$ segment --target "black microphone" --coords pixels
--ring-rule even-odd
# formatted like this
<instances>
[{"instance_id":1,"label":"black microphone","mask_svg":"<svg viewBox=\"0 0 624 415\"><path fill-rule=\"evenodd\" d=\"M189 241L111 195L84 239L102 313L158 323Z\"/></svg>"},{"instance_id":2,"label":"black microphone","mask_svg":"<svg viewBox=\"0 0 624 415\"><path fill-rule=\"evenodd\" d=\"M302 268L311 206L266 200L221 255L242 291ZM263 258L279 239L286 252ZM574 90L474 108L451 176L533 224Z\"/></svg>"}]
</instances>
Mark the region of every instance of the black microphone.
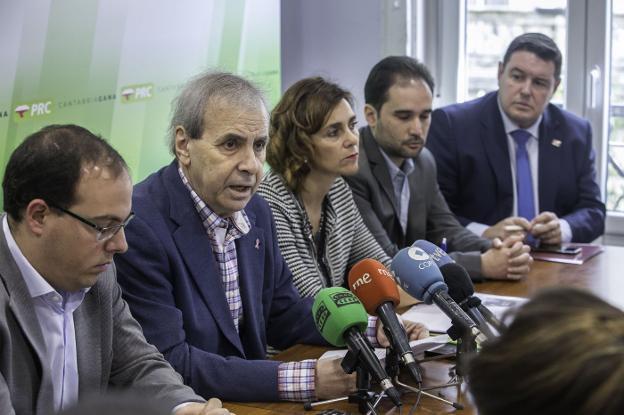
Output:
<instances>
[{"instance_id":1,"label":"black microphone","mask_svg":"<svg viewBox=\"0 0 624 415\"><path fill-rule=\"evenodd\" d=\"M507 328L505 324L489 309L484 305L479 297L473 296L469 298L469 307L476 307L481 313L484 317L486 321L500 333L501 333Z\"/></svg>"},{"instance_id":2,"label":"black microphone","mask_svg":"<svg viewBox=\"0 0 624 415\"><path fill-rule=\"evenodd\" d=\"M487 322L483 315L476 306L482 302L477 297L471 296L474 292L474 287L465 269L457 263L454 262L444 265L441 270L445 282L449 288L449 294L475 322L481 331L490 339L497 337Z\"/></svg>"},{"instance_id":3,"label":"black microphone","mask_svg":"<svg viewBox=\"0 0 624 415\"><path fill-rule=\"evenodd\" d=\"M474 286L470 277L467 272L462 266L458 264L442 250L430 242L423 240L418 240L411 246L418 246L430 255L439 267L445 282L449 288L449 294L475 322L479 328L488 338L497 337L488 324L492 325L499 332L503 328L502 324L494 314L481 303L481 299L474 296Z\"/></svg>"},{"instance_id":4,"label":"black microphone","mask_svg":"<svg viewBox=\"0 0 624 415\"><path fill-rule=\"evenodd\" d=\"M460 328L463 332L472 336L479 344L485 341L486 337L482 334L473 321L448 294L448 287L444 282L440 270L428 254L419 247L414 246L402 249L393 257L391 266L397 281L406 292L427 304L435 303L451 320L455 326Z\"/></svg>"}]
</instances>

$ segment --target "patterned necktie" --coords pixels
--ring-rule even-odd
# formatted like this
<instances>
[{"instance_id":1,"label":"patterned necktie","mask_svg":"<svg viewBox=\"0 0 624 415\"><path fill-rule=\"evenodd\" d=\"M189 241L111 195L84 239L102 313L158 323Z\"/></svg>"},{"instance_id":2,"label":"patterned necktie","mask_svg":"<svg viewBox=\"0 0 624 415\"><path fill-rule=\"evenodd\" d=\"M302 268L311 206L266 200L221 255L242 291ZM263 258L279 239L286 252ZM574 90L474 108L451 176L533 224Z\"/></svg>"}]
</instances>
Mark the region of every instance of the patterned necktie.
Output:
<instances>
[{"instance_id":1,"label":"patterned necktie","mask_svg":"<svg viewBox=\"0 0 624 415\"><path fill-rule=\"evenodd\" d=\"M535 217L535 210L533 188L529 157L526 147L526 143L530 139L531 135L527 130L519 129L510 133L517 144L516 155L516 174L517 196L517 210L518 216L523 217L530 221Z\"/></svg>"}]
</instances>

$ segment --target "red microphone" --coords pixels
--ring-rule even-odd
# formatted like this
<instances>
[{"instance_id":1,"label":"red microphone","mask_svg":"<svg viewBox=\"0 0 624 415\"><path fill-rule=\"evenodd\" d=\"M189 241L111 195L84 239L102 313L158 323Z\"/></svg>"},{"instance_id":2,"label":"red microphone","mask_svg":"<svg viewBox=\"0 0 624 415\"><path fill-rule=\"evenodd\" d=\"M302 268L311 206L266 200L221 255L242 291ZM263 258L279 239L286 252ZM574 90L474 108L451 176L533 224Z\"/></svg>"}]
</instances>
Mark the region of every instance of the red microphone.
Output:
<instances>
[{"instance_id":1,"label":"red microphone","mask_svg":"<svg viewBox=\"0 0 624 415\"><path fill-rule=\"evenodd\" d=\"M422 384L422 377L417 363L412 352L406 332L400 323L395 312L395 307L400 303L398 287L392 274L381 262L368 258L360 261L353 266L348 275L348 282L351 290L360 300L369 314L378 316L382 322L384 331L394 349L398 354L402 362L418 384Z\"/></svg>"}]
</instances>

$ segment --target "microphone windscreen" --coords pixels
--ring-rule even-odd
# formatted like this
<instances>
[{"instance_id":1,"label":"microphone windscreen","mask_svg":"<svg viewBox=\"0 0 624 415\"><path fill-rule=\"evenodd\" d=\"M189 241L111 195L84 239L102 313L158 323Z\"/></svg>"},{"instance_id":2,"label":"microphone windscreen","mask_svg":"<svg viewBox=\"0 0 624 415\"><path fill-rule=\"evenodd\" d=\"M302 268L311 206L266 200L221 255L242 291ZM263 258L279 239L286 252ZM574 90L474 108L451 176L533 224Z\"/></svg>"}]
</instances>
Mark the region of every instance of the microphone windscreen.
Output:
<instances>
[{"instance_id":1,"label":"microphone windscreen","mask_svg":"<svg viewBox=\"0 0 624 415\"><path fill-rule=\"evenodd\" d=\"M363 332L366 330L368 323L368 316L363 306L357 297L348 290L342 287L331 287L323 289L316 295L312 310L313 318L316 326L323 338L331 344L337 347L343 347L346 345L345 338L345 332L352 327L356 327L358 331Z\"/></svg>"},{"instance_id":2,"label":"microphone windscreen","mask_svg":"<svg viewBox=\"0 0 624 415\"><path fill-rule=\"evenodd\" d=\"M436 291L448 289L443 280L440 270L427 253L420 248L412 246L412 247L401 249L394 257L391 264L391 269L394 273L396 280L403 289L409 294L417 299L431 305L433 300L432 296Z\"/></svg>"},{"instance_id":3,"label":"microphone windscreen","mask_svg":"<svg viewBox=\"0 0 624 415\"><path fill-rule=\"evenodd\" d=\"M443 249L428 241L424 240L416 240L412 245L412 247L417 247L421 249L427 253L436 264L440 268L445 265L451 263L456 263Z\"/></svg>"},{"instance_id":4,"label":"microphone windscreen","mask_svg":"<svg viewBox=\"0 0 624 415\"><path fill-rule=\"evenodd\" d=\"M396 308L400 301L398 287L390 271L382 264L376 260L367 258L361 260L352 267L348 275L348 283L351 290L360 300L369 314L373 315L377 314L377 310L380 305L387 302L392 302Z\"/></svg>"},{"instance_id":5,"label":"microphone windscreen","mask_svg":"<svg viewBox=\"0 0 624 415\"><path fill-rule=\"evenodd\" d=\"M449 288L448 292L452 299L458 303L462 302L467 298L471 297L474 293L474 286L469 276L464 268L460 265L456 263L450 263L440 267L440 269L445 282Z\"/></svg>"}]
</instances>

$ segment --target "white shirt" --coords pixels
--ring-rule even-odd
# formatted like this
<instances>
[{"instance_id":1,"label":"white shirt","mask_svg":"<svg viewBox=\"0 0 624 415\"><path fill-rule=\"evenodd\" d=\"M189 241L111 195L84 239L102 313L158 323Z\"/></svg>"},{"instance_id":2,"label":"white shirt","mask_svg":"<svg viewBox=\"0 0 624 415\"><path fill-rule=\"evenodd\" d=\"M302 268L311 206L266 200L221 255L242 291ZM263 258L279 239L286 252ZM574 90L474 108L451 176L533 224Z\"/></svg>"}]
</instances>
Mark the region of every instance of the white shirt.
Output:
<instances>
[{"instance_id":1,"label":"white shirt","mask_svg":"<svg viewBox=\"0 0 624 415\"><path fill-rule=\"evenodd\" d=\"M73 313L83 301L87 288L73 293L60 292L54 289L34 268L23 254L14 239L8 225L7 215L5 215L2 222L5 238L11 254L17 265L27 286L30 295L33 301L36 316L42 331L45 344L45 356L41 356L43 365L48 365L51 375L53 391L54 407L55 411L59 411L76 403L78 399L78 376L76 342Z\"/></svg>"}]
</instances>

